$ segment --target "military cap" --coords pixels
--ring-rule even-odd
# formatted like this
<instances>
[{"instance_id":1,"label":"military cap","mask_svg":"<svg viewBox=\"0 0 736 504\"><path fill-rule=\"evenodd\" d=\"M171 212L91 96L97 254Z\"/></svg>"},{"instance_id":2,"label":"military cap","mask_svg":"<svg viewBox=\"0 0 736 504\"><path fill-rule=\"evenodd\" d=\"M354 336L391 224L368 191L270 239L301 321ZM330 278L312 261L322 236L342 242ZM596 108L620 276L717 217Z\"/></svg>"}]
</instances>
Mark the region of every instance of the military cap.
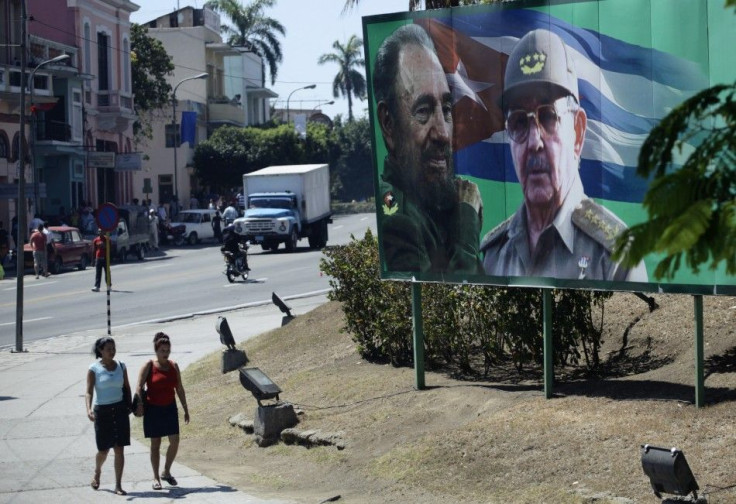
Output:
<instances>
[{"instance_id":1,"label":"military cap","mask_svg":"<svg viewBox=\"0 0 736 504\"><path fill-rule=\"evenodd\" d=\"M572 95L579 104L579 96L576 71L573 61L568 49L559 36L547 30L537 29L528 33L521 38L512 51L508 58L504 80L504 89L499 105L505 110L510 102L522 94L525 88L534 85L548 85L553 88L557 88L564 94Z\"/></svg>"}]
</instances>

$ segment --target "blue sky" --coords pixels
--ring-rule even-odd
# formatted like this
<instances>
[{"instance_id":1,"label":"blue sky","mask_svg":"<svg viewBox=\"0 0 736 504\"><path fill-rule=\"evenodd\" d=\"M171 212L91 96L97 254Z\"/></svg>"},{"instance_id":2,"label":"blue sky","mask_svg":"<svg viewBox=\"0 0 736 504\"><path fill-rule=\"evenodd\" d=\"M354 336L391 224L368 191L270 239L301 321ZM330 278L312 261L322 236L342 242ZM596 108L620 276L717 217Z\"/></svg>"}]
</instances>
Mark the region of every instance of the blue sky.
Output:
<instances>
[{"instance_id":1,"label":"blue sky","mask_svg":"<svg viewBox=\"0 0 736 504\"><path fill-rule=\"evenodd\" d=\"M318 85L314 90L301 90L294 93L290 101L290 108L312 108L325 101L335 100L335 105L321 105L321 110L330 117L340 114L347 118L347 99L332 97L332 81L338 70L337 64L317 65L317 59L324 53L332 52L332 45L335 40L345 43L353 33L362 38L362 16L402 11L407 10L408 0L362 0L360 7L352 9L348 14L342 15L344 0L320 0L315 2L306 0L277 0L276 6L267 12L269 16L279 20L286 29L286 36L282 40L283 61L278 72L276 84L269 87L280 95L276 104L277 108L285 108L288 95L297 88L311 84ZM132 15L131 20L138 23L146 22L184 6L202 7L206 0L133 0L142 7ZM367 101L356 100L352 112L357 116L367 115Z\"/></svg>"}]
</instances>

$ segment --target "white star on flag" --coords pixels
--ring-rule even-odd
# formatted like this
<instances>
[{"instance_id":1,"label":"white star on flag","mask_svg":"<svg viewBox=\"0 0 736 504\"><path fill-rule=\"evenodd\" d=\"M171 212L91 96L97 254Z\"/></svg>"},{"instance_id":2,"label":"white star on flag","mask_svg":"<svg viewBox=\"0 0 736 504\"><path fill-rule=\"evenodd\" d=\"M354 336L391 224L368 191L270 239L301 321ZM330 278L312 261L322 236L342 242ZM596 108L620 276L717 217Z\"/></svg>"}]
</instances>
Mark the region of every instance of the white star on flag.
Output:
<instances>
[{"instance_id":1,"label":"white star on flag","mask_svg":"<svg viewBox=\"0 0 736 504\"><path fill-rule=\"evenodd\" d=\"M485 90L493 86L492 83L478 81L474 81L469 78L465 67L462 61L458 59L458 64L455 72L450 74L446 74L448 83L452 90L453 101L453 105L460 101L464 96L467 96L487 110L483 100L478 96L477 92Z\"/></svg>"}]
</instances>

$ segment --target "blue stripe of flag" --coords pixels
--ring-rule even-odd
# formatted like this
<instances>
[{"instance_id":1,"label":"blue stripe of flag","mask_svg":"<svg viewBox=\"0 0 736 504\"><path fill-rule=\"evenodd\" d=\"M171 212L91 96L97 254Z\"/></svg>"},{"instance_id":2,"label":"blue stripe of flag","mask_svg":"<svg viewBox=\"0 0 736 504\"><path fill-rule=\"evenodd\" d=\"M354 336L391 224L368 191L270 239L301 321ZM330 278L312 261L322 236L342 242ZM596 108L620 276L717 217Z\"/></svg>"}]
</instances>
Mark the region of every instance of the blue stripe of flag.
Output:
<instances>
[{"instance_id":1,"label":"blue stripe of flag","mask_svg":"<svg viewBox=\"0 0 736 504\"><path fill-rule=\"evenodd\" d=\"M586 194L591 198L638 203L642 201L648 187L648 182L637 175L635 167L623 166L612 163L602 162L598 160L582 159L580 166L580 174ZM468 176L500 182L518 183L509 147L506 143L478 142L453 154L454 161L458 174Z\"/></svg>"}]
</instances>

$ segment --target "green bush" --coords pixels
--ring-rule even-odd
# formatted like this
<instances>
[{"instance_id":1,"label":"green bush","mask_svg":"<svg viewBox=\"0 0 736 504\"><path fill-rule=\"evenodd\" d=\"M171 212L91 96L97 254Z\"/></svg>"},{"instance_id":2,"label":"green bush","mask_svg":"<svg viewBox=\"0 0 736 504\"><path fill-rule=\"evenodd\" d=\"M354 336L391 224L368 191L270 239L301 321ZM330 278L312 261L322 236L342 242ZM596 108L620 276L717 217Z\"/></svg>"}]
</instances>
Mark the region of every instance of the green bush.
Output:
<instances>
[{"instance_id":1,"label":"green bush","mask_svg":"<svg viewBox=\"0 0 736 504\"><path fill-rule=\"evenodd\" d=\"M543 362L543 334L542 291L538 289L506 288L444 284L422 284L422 311L425 342L425 360L431 365L441 366L451 364L463 373L487 375L494 364L509 360L520 371L530 364L538 366ZM409 282L380 281L377 240L369 230L361 240L354 239L347 245L328 248L321 262L321 270L330 277L330 299L342 302L346 323L345 329L351 334L361 355L368 360L403 365L412 363L412 330L411 291ZM602 326L595 327L593 320L594 307L601 310L612 293L572 290L555 290L553 296L553 337L555 366L582 365L590 371L598 370Z\"/></svg>"}]
</instances>

